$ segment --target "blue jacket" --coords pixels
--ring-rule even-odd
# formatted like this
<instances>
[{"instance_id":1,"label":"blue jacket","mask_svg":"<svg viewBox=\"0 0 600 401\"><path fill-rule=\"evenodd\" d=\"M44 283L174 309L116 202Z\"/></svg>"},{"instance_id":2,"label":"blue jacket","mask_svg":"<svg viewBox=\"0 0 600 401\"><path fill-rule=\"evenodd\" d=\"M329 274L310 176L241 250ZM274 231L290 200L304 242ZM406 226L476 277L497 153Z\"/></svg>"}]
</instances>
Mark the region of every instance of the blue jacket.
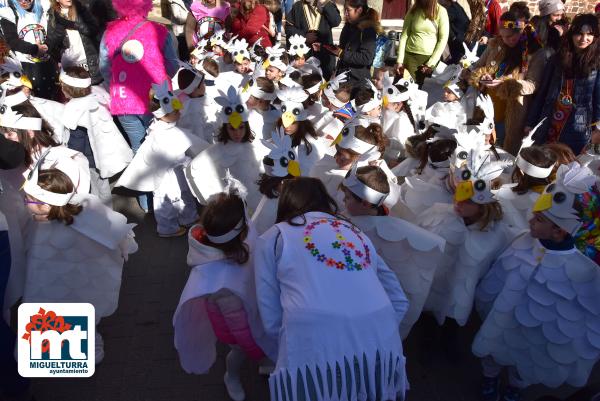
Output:
<instances>
[{"instance_id":1,"label":"blue jacket","mask_svg":"<svg viewBox=\"0 0 600 401\"><path fill-rule=\"evenodd\" d=\"M577 156L590 141L593 125L600 120L600 71L594 70L585 78L576 79L573 86L573 108L559 138L559 142L567 144ZM547 64L542 80L534 100L529 109L527 125L533 128L543 117L547 118L534 136L536 143L541 144L546 143L556 101L559 97L563 82L563 72L558 57L554 56Z\"/></svg>"}]
</instances>

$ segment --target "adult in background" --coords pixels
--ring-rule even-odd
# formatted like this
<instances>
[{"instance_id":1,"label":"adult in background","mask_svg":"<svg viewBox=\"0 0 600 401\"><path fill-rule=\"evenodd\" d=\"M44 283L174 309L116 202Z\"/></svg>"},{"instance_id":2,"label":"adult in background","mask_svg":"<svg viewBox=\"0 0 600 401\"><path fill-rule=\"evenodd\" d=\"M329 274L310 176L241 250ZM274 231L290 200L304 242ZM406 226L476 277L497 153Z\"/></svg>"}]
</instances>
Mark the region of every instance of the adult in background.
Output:
<instances>
[{"instance_id":1,"label":"adult in background","mask_svg":"<svg viewBox=\"0 0 600 401\"><path fill-rule=\"evenodd\" d=\"M533 110L538 103L542 104L540 114L529 115L528 127L534 126L543 118L547 118L535 134L536 142L547 143L561 142L569 146L577 156L589 143L600 143L600 32L598 18L593 14L584 14L576 16L565 36L565 41L552 61L546 64L545 74L549 76L547 87L540 90L535 99Z\"/></svg>"},{"instance_id":2,"label":"adult in background","mask_svg":"<svg viewBox=\"0 0 600 401\"><path fill-rule=\"evenodd\" d=\"M178 60L174 40L164 25L146 20L152 6L152 0L113 0L114 7L119 17L114 21L110 22L100 44L100 70L105 82L110 85L111 113L117 117L127 136L134 153L139 149L152 117L148 107L149 99L148 97L152 83L159 83L174 75L178 69ZM147 198L145 195L139 198L141 209L148 210Z\"/></svg>"},{"instance_id":3,"label":"adult in background","mask_svg":"<svg viewBox=\"0 0 600 401\"><path fill-rule=\"evenodd\" d=\"M57 90L56 82L57 78L57 66L49 56L46 41L47 15L41 0L9 0L8 7L0 7L0 25L4 37L10 48L15 52L18 59L22 64L24 73L31 81L34 96L51 99L56 96Z\"/></svg>"},{"instance_id":4,"label":"adult in background","mask_svg":"<svg viewBox=\"0 0 600 401\"><path fill-rule=\"evenodd\" d=\"M189 56L189 52L185 34L185 28L189 12L188 8L183 0L161 0L161 12L162 16L171 22L171 30L173 34L177 39L178 49L178 53L181 60L187 60Z\"/></svg>"},{"instance_id":5,"label":"adult in background","mask_svg":"<svg viewBox=\"0 0 600 401\"><path fill-rule=\"evenodd\" d=\"M510 11L503 14L501 18L501 27L498 36L490 40L486 49L479 60L469 68L474 73L464 70L465 75L470 75L469 81L472 86L490 95L494 103L495 125L498 141L502 143L502 148L515 156L521 144L528 108L542 75L545 59L543 51L538 52L540 44L529 25L516 14Z\"/></svg>"},{"instance_id":6,"label":"adult in background","mask_svg":"<svg viewBox=\"0 0 600 401\"><path fill-rule=\"evenodd\" d=\"M448 64L454 64L459 62L465 52L463 44L465 41L465 35L469 26L470 20L462 6L455 0L440 0L439 2L446 10L448 14L449 24L449 32L448 45L451 57Z\"/></svg>"},{"instance_id":7,"label":"adult in background","mask_svg":"<svg viewBox=\"0 0 600 401\"><path fill-rule=\"evenodd\" d=\"M231 8L231 32L240 38L244 38L252 46L257 40L261 39L260 43L262 47L269 47L273 45L269 36L269 29L270 21L269 12L264 5L258 4L257 0L242 0Z\"/></svg>"},{"instance_id":8,"label":"adult in background","mask_svg":"<svg viewBox=\"0 0 600 401\"><path fill-rule=\"evenodd\" d=\"M440 60L448 40L449 34L449 25L448 14L445 8L441 7L436 0L416 0L405 17L403 29L400 40L396 68L396 72L401 76L406 69L420 84L426 76L430 76L433 70Z\"/></svg>"},{"instance_id":9,"label":"adult in background","mask_svg":"<svg viewBox=\"0 0 600 401\"><path fill-rule=\"evenodd\" d=\"M339 58L336 69L337 74L345 71L349 71L348 77L349 81L359 82L363 82L371 77L371 68L375 55L377 35L383 32L379 21L379 17L377 11L369 7L366 0L346 0L344 6L344 13L345 23L340 35L339 46L333 47L322 45L318 42L313 45L313 50L318 51L323 48Z\"/></svg>"},{"instance_id":10,"label":"adult in background","mask_svg":"<svg viewBox=\"0 0 600 401\"><path fill-rule=\"evenodd\" d=\"M187 16L185 27L185 37L188 49L191 51L202 38L208 38L215 31L224 29L229 25L230 5L227 1L215 0L195 0L190 7L190 11Z\"/></svg>"},{"instance_id":11,"label":"adult in background","mask_svg":"<svg viewBox=\"0 0 600 401\"><path fill-rule=\"evenodd\" d=\"M328 0L303 0L295 2L286 18L286 23L285 30L287 37L297 34L306 37L306 42L309 47L314 43L331 46L333 45L333 40L332 29L340 25L341 20L341 16L335 2ZM329 80L335 68L335 55L321 47L320 51L314 52L314 55L319 59L324 78Z\"/></svg>"},{"instance_id":12,"label":"adult in background","mask_svg":"<svg viewBox=\"0 0 600 401\"><path fill-rule=\"evenodd\" d=\"M51 6L48 12L48 34L47 39L48 51L55 61L59 61L63 69L66 67L77 66L85 68L90 74L93 85L99 84L103 79L99 71L99 43L97 38L98 28L96 21L87 9L77 0L51 0Z\"/></svg>"},{"instance_id":13,"label":"adult in background","mask_svg":"<svg viewBox=\"0 0 600 401\"><path fill-rule=\"evenodd\" d=\"M465 36L465 41L471 48L477 42L479 43L478 54L482 54L490 37L494 37L498 34L502 9L498 0L470 0L471 15L471 19L469 27Z\"/></svg>"},{"instance_id":14,"label":"adult in background","mask_svg":"<svg viewBox=\"0 0 600 401\"><path fill-rule=\"evenodd\" d=\"M532 23L543 45L546 46L549 40L551 41L557 42L556 37L562 36L567 29L566 24L567 21L565 17L564 4L561 0L542 0L539 4L539 15L532 18Z\"/></svg>"}]
</instances>

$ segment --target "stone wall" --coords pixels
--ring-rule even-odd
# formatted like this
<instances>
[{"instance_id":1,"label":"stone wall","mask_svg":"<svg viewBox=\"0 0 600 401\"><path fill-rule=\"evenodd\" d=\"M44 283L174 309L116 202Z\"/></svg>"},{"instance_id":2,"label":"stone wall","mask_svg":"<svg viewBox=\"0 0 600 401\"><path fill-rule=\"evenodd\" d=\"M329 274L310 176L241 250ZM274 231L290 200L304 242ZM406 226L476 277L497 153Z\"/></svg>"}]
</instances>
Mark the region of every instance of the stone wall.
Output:
<instances>
[{"instance_id":1,"label":"stone wall","mask_svg":"<svg viewBox=\"0 0 600 401\"><path fill-rule=\"evenodd\" d=\"M581 13L590 12L594 12L595 5L600 1L597 0L567 0L565 4L566 11L568 15L572 16ZM533 16L538 14L538 1L529 0L528 3ZM503 9L507 10L509 8L510 4L514 2L513 0L499 0L500 3Z\"/></svg>"}]
</instances>

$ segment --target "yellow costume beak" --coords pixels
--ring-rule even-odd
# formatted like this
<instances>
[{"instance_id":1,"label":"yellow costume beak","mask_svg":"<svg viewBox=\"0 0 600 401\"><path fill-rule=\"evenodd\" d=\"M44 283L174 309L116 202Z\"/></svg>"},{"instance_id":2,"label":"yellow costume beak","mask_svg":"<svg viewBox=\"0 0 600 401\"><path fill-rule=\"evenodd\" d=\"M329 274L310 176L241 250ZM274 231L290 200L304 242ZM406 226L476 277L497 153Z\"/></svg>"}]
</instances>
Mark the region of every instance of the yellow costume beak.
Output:
<instances>
[{"instance_id":1,"label":"yellow costume beak","mask_svg":"<svg viewBox=\"0 0 600 401\"><path fill-rule=\"evenodd\" d=\"M320 86L320 88L319 86L320 90L325 90L328 84L328 82L323 82Z\"/></svg>"},{"instance_id":2,"label":"yellow costume beak","mask_svg":"<svg viewBox=\"0 0 600 401\"><path fill-rule=\"evenodd\" d=\"M235 56L235 61L240 64L242 63L244 59L243 55L239 54Z\"/></svg>"},{"instance_id":3,"label":"yellow costume beak","mask_svg":"<svg viewBox=\"0 0 600 401\"><path fill-rule=\"evenodd\" d=\"M457 185L456 190L454 195L454 199L456 202L460 202L468 200L474 195L473 183L470 181L462 181Z\"/></svg>"},{"instance_id":4,"label":"yellow costume beak","mask_svg":"<svg viewBox=\"0 0 600 401\"><path fill-rule=\"evenodd\" d=\"M288 165L288 169L287 170L289 174L295 177L297 177L301 175L300 163L295 160L291 160Z\"/></svg>"},{"instance_id":5,"label":"yellow costume beak","mask_svg":"<svg viewBox=\"0 0 600 401\"><path fill-rule=\"evenodd\" d=\"M249 90L251 85L250 86L250 81L248 81L243 88L242 91L245 93Z\"/></svg>"},{"instance_id":6,"label":"yellow costume beak","mask_svg":"<svg viewBox=\"0 0 600 401\"><path fill-rule=\"evenodd\" d=\"M532 212L539 212L547 210L551 208L552 206L552 195L548 193L543 193L545 194L540 195L534 204Z\"/></svg>"},{"instance_id":7,"label":"yellow costume beak","mask_svg":"<svg viewBox=\"0 0 600 401\"><path fill-rule=\"evenodd\" d=\"M330 146L334 146L339 144L341 141L343 137L341 133L332 141L332 142Z\"/></svg>"},{"instance_id":8,"label":"yellow costume beak","mask_svg":"<svg viewBox=\"0 0 600 401\"><path fill-rule=\"evenodd\" d=\"M174 99L172 102L173 109L176 110L181 110L183 109L183 105L179 99Z\"/></svg>"},{"instance_id":9,"label":"yellow costume beak","mask_svg":"<svg viewBox=\"0 0 600 401\"><path fill-rule=\"evenodd\" d=\"M389 99L387 95L384 95L383 97L382 104L385 109L389 103Z\"/></svg>"},{"instance_id":10,"label":"yellow costume beak","mask_svg":"<svg viewBox=\"0 0 600 401\"><path fill-rule=\"evenodd\" d=\"M285 112L282 116L282 122L284 127L287 128L293 124L295 121L296 123L296 118L293 113L289 112Z\"/></svg>"},{"instance_id":11,"label":"yellow costume beak","mask_svg":"<svg viewBox=\"0 0 600 401\"><path fill-rule=\"evenodd\" d=\"M305 54L301 52L297 52L297 55L300 57L304 58L305 56Z\"/></svg>"},{"instance_id":12,"label":"yellow costume beak","mask_svg":"<svg viewBox=\"0 0 600 401\"><path fill-rule=\"evenodd\" d=\"M22 75L20 80L23 85L32 90L33 89L32 84L30 80L26 75Z\"/></svg>"},{"instance_id":13,"label":"yellow costume beak","mask_svg":"<svg viewBox=\"0 0 600 401\"><path fill-rule=\"evenodd\" d=\"M269 65L270 67L270 63L269 59L268 59L264 61L262 65L263 69L266 69L264 70L268 69Z\"/></svg>"},{"instance_id":14,"label":"yellow costume beak","mask_svg":"<svg viewBox=\"0 0 600 401\"><path fill-rule=\"evenodd\" d=\"M240 126L243 121L242 122L242 117L239 113L234 111L230 116L229 119L229 123L236 129Z\"/></svg>"}]
</instances>

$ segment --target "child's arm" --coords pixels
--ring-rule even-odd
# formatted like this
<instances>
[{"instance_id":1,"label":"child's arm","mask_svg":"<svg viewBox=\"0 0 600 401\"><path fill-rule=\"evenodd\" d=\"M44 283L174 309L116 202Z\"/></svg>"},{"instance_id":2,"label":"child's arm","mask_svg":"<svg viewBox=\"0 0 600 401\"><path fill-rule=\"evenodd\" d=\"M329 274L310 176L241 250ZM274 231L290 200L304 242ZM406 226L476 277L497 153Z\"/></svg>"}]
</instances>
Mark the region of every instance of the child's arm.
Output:
<instances>
[{"instance_id":1,"label":"child's arm","mask_svg":"<svg viewBox=\"0 0 600 401\"><path fill-rule=\"evenodd\" d=\"M257 240L254 259L255 269L255 276L257 296L257 301L260 314L266 333L271 337L278 338L279 332L282 325L282 319L283 311L280 300L281 291L277 277L277 260L276 251L277 241L280 236L278 229L272 228Z\"/></svg>"},{"instance_id":2,"label":"child's arm","mask_svg":"<svg viewBox=\"0 0 600 401\"><path fill-rule=\"evenodd\" d=\"M381 257L377 256L377 275L381 283L391 302L396 314L398 325L402 321L405 315L408 310L409 304L408 300L395 274L389 268L385 262Z\"/></svg>"}]
</instances>

